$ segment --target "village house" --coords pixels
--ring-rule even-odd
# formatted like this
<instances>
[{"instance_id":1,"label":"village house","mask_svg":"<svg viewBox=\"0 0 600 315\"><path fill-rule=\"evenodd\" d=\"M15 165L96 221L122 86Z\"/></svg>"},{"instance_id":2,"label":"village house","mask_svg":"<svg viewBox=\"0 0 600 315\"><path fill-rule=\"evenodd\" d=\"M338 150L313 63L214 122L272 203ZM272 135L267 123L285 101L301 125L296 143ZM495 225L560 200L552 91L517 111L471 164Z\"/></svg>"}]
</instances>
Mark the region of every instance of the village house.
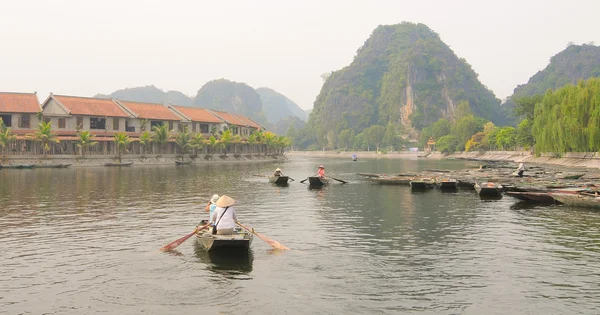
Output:
<instances>
[{"instance_id":1,"label":"village house","mask_svg":"<svg viewBox=\"0 0 600 315\"><path fill-rule=\"evenodd\" d=\"M11 127L13 134L22 135L32 133L37 127L38 122L37 115L42 110L36 93L22 93L0 92L0 118L6 127Z\"/></svg>"},{"instance_id":2,"label":"village house","mask_svg":"<svg viewBox=\"0 0 600 315\"><path fill-rule=\"evenodd\" d=\"M164 123L168 124L168 129L172 132L182 131L187 127L189 131L189 120L183 117L177 115L164 105L155 103L150 103L127 101L116 100L116 103L123 107L126 111L130 113L133 118L126 120L126 131L136 133L138 136L140 132L151 131L154 126L158 126Z\"/></svg>"},{"instance_id":3,"label":"village house","mask_svg":"<svg viewBox=\"0 0 600 315\"><path fill-rule=\"evenodd\" d=\"M226 126L225 122L210 111L206 109L201 108L178 106L174 105L170 105L169 108L174 112L186 120L191 122L191 126L190 131L194 133L201 133L208 137L212 130L217 131L215 132L223 131L224 126Z\"/></svg>"},{"instance_id":4,"label":"village house","mask_svg":"<svg viewBox=\"0 0 600 315\"><path fill-rule=\"evenodd\" d=\"M51 122L53 131L59 136L76 135L78 130L88 130L98 138L107 137L112 137L116 133L126 131L126 122L133 116L113 100L109 99L68 96L50 94L42 105L44 119ZM135 133L129 133L130 136L135 136Z\"/></svg>"},{"instance_id":5,"label":"village house","mask_svg":"<svg viewBox=\"0 0 600 315\"><path fill-rule=\"evenodd\" d=\"M224 121L233 132L233 134L237 134L243 137L248 137L254 131L258 130L263 129L261 126L252 120L242 115L213 110L209 111Z\"/></svg>"}]
</instances>

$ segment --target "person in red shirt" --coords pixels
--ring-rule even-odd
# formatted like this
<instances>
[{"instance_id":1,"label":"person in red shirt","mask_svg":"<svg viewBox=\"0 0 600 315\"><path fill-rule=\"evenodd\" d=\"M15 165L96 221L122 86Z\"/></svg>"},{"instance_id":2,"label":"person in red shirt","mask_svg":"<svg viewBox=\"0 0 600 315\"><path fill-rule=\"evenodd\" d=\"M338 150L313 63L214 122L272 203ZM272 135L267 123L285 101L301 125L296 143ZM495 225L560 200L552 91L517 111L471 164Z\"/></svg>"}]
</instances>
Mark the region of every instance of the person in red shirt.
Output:
<instances>
[{"instance_id":1,"label":"person in red shirt","mask_svg":"<svg viewBox=\"0 0 600 315\"><path fill-rule=\"evenodd\" d=\"M323 165L320 165L318 168L318 173L317 173L319 177L324 178L325 176L325 169Z\"/></svg>"}]
</instances>

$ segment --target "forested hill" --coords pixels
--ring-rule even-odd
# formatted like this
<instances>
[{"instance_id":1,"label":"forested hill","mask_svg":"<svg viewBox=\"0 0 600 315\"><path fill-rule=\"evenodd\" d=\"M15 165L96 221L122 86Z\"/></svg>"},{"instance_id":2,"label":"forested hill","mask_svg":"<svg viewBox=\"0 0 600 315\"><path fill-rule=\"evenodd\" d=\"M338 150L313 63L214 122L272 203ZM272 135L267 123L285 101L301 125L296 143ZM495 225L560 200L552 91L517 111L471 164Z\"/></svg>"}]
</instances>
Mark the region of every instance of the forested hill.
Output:
<instances>
[{"instance_id":1,"label":"forested hill","mask_svg":"<svg viewBox=\"0 0 600 315\"><path fill-rule=\"evenodd\" d=\"M293 116L297 117L302 120L306 121L308 116L297 104L285 96L269 88L263 88L265 87L256 89L256 91L260 97L263 105L263 109L269 122L274 124L283 119Z\"/></svg>"},{"instance_id":2,"label":"forested hill","mask_svg":"<svg viewBox=\"0 0 600 315\"><path fill-rule=\"evenodd\" d=\"M592 77L600 77L600 47L597 46L584 44L585 45L569 45L567 48L551 58L550 62L546 68L532 76L526 84L520 85L515 89L513 94L508 100L506 106L510 108L514 108L514 100L520 97L546 93L548 89L555 90L569 83L575 84L580 80L585 80Z\"/></svg>"},{"instance_id":3,"label":"forested hill","mask_svg":"<svg viewBox=\"0 0 600 315\"><path fill-rule=\"evenodd\" d=\"M439 36L425 25L404 22L397 25L380 26L375 29L370 37L358 51L352 63L348 66L332 73L327 79L315 103L313 111L310 116L308 126L316 132L317 141L324 138L329 134L349 129L357 133L374 124L385 125L390 122L401 125L405 132L413 134L443 117L453 119L459 102L468 102L474 114L502 125L504 117L501 113L500 102L493 93L479 82L477 75L464 59L459 59L449 47L441 41Z\"/></svg>"},{"instance_id":4,"label":"forested hill","mask_svg":"<svg viewBox=\"0 0 600 315\"><path fill-rule=\"evenodd\" d=\"M118 90L108 95L102 94L98 94L94 97L109 98L114 98L122 100L127 100L141 102L175 104L185 106L192 105L193 101L191 97L189 97L182 93L177 91L171 91L165 92L152 85L149 86L130 88Z\"/></svg>"},{"instance_id":5,"label":"forested hill","mask_svg":"<svg viewBox=\"0 0 600 315\"><path fill-rule=\"evenodd\" d=\"M235 82L224 79L209 81L199 90L194 100L194 105L200 107L241 114L249 117L262 124L267 124L267 120L263 110L263 106L259 94L251 87L244 83Z\"/></svg>"}]
</instances>

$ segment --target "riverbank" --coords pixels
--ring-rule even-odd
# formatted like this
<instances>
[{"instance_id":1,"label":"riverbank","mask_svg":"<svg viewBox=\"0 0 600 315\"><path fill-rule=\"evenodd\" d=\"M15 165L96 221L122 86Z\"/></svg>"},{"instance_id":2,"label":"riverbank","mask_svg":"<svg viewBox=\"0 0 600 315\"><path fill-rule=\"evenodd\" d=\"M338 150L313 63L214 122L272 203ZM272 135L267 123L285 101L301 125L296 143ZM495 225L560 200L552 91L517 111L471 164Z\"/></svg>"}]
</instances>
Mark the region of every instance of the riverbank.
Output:
<instances>
[{"instance_id":1,"label":"riverbank","mask_svg":"<svg viewBox=\"0 0 600 315\"><path fill-rule=\"evenodd\" d=\"M133 162L133 166L138 165L174 165L176 161L184 161L190 164L212 164L235 163L254 163L276 161L288 159L286 156L262 155L243 155L235 156L231 155L223 156L214 155L210 156L200 156L193 158L186 156L182 159L180 155L164 155L126 155L121 158L122 163ZM10 156L4 164L7 165L30 164L37 166L46 165L69 164L73 167L104 166L107 163L116 163L119 161L113 156L109 157L105 156L87 156L84 158L80 156L72 156L50 155L45 158L38 155Z\"/></svg>"},{"instance_id":2,"label":"riverbank","mask_svg":"<svg viewBox=\"0 0 600 315\"><path fill-rule=\"evenodd\" d=\"M570 167L571 168L596 168L600 169L600 154L592 152L588 152L568 153L559 158L552 154L543 154L538 157L528 151L490 151L481 153L479 152L462 152L444 156L438 152L434 152L423 158L424 152L396 152L384 154L377 154L374 152L364 152L348 151L344 152L328 151L292 151L285 154L290 157L325 158L333 158L350 159L352 154L356 154L359 160L362 159L461 159L477 161L501 161L519 163L521 162L529 164L543 164Z\"/></svg>"}]
</instances>

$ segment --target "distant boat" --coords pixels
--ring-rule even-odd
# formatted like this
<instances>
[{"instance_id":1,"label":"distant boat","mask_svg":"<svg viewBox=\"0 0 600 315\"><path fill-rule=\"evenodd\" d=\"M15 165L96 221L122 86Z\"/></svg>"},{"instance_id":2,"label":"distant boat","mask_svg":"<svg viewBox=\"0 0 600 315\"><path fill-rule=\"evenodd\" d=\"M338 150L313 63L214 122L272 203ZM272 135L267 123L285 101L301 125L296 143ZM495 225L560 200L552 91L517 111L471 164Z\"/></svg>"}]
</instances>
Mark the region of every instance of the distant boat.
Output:
<instances>
[{"instance_id":1,"label":"distant boat","mask_svg":"<svg viewBox=\"0 0 600 315\"><path fill-rule=\"evenodd\" d=\"M354 154L352 156L352 161L357 161L357 156L358 155Z\"/></svg>"},{"instance_id":2,"label":"distant boat","mask_svg":"<svg viewBox=\"0 0 600 315\"><path fill-rule=\"evenodd\" d=\"M279 185L284 185L288 184L289 177L287 176L270 176L269 178L269 182L272 183Z\"/></svg>"},{"instance_id":3,"label":"distant boat","mask_svg":"<svg viewBox=\"0 0 600 315\"><path fill-rule=\"evenodd\" d=\"M314 177L309 177L309 185L315 187L323 186L328 184L329 180L325 178L321 178L321 177L316 176Z\"/></svg>"},{"instance_id":4,"label":"distant boat","mask_svg":"<svg viewBox=\"0 0 600 315\"><path fill-rule=\"evenodd\" d=\"M73 164L38 164L40 165L35 165L35 168L66 168L72 165Z\"/></svg>"},{"instance_id":5,"label":"distant boat","mask_svg":"<svg viewBox=\"0 0 600 315\"><path fill-rule=\"evenodd\" d=\"M110 167L115 167L126 166L130 166L134 163L133 162L117 163L112 163L108 162L110 163L106 163L103 165Z\"/></svg>"},{"instance_id":6,"label":"distant boat","mask_svg":"<svg viewBox=\"0 0 600 315\"><path fill-rule=\"evenodd\" d=\"M175 164L178 165L184 165L191 164L192 161L191 160L189 161L175 161Z\"/></svg>"},{"instance_id":7,"label":"distant boat","mask_svg":"<svg viewBox=\"0 0 600 315\"><path fill-rule=\"evenodd\" d=\"M475 183L474 187L480 197L501 197L502 195L503 186L499 184L490 182L483 182L481 183Z\"/></svg>"}]
</instances>

